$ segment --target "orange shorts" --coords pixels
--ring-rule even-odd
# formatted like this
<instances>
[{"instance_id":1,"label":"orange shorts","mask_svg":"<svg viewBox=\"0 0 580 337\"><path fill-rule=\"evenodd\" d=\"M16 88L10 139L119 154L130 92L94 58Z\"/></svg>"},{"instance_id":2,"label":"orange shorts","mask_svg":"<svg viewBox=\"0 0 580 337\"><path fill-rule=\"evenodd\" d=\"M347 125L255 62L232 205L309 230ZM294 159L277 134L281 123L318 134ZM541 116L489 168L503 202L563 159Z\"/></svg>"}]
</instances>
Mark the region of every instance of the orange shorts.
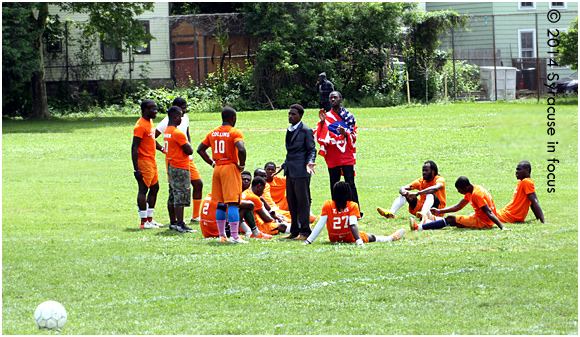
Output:
<instances>
[{"instance_id":1,"label":"orange shorts","mask_svg":"<svg viewBox=\"0 0 580 337\"><path fill-rule=\"evenodd\" d=\"M146 186L150 187L158 183L158 171L156 162L151 161L147 160L138 160L138 167L143 177L143 180Z\"/></svg>"},{"instance_id":2,"label":"orange shorts","mask_svg":"<svg viewBox=\"0 0 580 337\"><path fill-rule=\"evenodd\" d=\"M275 221L268 222L264 222L259 216L257 213L254 213L257 228L263 233L272 235L276 235L279 233L278 228L278 226Z\"/></svg>"},{"instance_id":3,"label":"orange shorts","mask_svg":"<svg viewBox=\"0 0 580 337\"><path fill-rule=\"evenodd\" d=\"M346 234L341 234L332 238L329 237L329 238L331 242L338 242L355 243L356 241L353 236L350 233ZM363 241L365 243L369 243L369 238L368 234L362 231L359 231L360 237Z\"/></svg>"},{"instance_id":4,"label":"orange shorts","mask_svg":"<svg viewBox=\"0 0 580 337\"><path fill-rule=\"evenodd\" d=\"M241 199L242 187L241 174L236 165L234 164L227 164L225 165L217 165L214 167L212 183L212 200L221 203L235 203L239 204Z\"/></svg>"},{"instance_id":5,"label":"orange shorts","mask_svg":"<svg viewBox=\"0 0 580 337\"><path fill-rule=\"evenodd\" d=\"M201 177L197 168L193 161L194 160L190 160L190 171L191 179L192 181L201 179Z\"/></svg>"},{"instance_id":6,"label":"orange shorts","mask_svg":"<svg viewBox=\"0 0 580 337\"><path fill-rule=\"evenodd\" d=\"M510 217L509 213L502 211L504 210L499 210L498 213L497 217L500 221L502 223L509 223L524 222L522 221L517 221L517 220Z\"/></svg>"},{"instance_id":7,"label":"orange shorts","mask_svg":"<svg viewBox=\"0 0 580 337\"><path fill-rule=\"evenodd\" d=\"M289 211L289 208L286 197L285 199L284 197L281 202L277 203L277 207L278 206L280 210L287 211Z\"/></svg>"},{"instance_id":8,"label":"orange shorts","mask_svg":"<svg viewBox=\"0 0 580 337\"><path fill-rule=\"evenodd\" d=\"M459 228L465 227L470 228L489 228L493 227L493 221L492 224L488 224L474 214L470 215L457 215L455 216L458 229Z\"/></svg>"}]
</instances>

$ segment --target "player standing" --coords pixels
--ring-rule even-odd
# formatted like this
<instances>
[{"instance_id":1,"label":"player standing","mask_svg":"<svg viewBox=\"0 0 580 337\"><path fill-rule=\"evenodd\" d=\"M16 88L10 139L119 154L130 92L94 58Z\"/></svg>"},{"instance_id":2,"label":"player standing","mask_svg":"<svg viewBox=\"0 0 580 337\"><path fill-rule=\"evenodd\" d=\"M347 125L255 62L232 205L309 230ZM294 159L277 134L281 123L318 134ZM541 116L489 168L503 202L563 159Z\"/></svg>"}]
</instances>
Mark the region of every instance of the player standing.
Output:
<instances>
[{"instance_id":1,"label":"player standing","mask_svg":"<svg viewBox=\"0 0 580 337\"><path fill-rule=\"evenodd\" d=\"M158 177L158 171L155 156L155 150L162 147L154 139L155 129L151 119L156 119L157 113L157 105L153 100L145 99L140 105L142 117L136 123L133 132L133 137L131 149L131 154L134 171L134 176L138 183L139 189L137 199L139 217L141 218L140 228L147 229L163 227L163 225L153 220L154 209L159 188Z\"/></svg>"},{"instance_id":2,"label":"player standing","mask_svg":"<svg viewBox=\"0 0 580 337\"><path fill-rule=\"evenodd\" d=\"M222 125L209 132L199 146L197 151L204 161L214 168L212 180L212 199L218 203L216 214L216 220L220 237L220 242L228 242L225 231L226 221L226 215L230 226L231 235L230 242L235 243L248 243L239 237L239 214L238 207L240 203L242 190L242 185L240 172L244 170L246 158L246 150L244 144L242 132L235 128L236 120L236 111L231 108L227 107L222 110ZM206 151L210 146L212 150L212 158L210 158Z\"/></svg>"}]
</instances>

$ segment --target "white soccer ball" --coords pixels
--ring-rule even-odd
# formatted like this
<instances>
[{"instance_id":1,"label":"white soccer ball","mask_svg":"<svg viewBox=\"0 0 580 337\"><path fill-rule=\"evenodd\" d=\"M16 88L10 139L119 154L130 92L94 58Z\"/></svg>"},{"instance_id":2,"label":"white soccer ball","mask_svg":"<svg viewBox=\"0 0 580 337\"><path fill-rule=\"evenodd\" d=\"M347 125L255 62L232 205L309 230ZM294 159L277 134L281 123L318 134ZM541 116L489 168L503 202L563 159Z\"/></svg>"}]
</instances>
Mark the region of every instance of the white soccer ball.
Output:
<instances>
[{"instance_id":1,"label":"white soccer ball","mask_svg":"<svg viewBox=\"0 0 580 337\"><path fill-rule=\"evenodd\" d=\"M63 328L67 320L67 313L64 307L60 303L53 301L47 301L40 304L36 309L34 315L34 319L36 324L39 329L43 329L54 330Z\"/></svg>"}]
</instances>

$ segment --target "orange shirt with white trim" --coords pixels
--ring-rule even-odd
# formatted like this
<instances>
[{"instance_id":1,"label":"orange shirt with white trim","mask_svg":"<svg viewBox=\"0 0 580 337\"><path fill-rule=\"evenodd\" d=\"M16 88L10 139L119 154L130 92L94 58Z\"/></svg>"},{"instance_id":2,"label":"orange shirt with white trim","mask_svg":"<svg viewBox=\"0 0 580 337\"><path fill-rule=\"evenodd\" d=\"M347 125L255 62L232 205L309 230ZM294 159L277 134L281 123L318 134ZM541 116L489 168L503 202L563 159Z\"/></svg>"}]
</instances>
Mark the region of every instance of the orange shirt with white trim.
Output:
<instances>
[{"instance_id":1,"label":"orange shirt with white trim","mask_svg":"<svg viewBox=\"0 0 580 337\"><path fill-rule=\"evenodd\" d=\"M345 209L339 211L336 207L335 201L329 200L323 204L321 216L328 216L327 222L326 224L330 242L356 242L352 234L349 224L349 217L353 215L360 219L360 213L358 203L351 201L347 202Z\"/></svg>"},{"instance_id":2,"label":"orange shirt with white trim","mask_svg":"<svg viewBox=\"0 0 580 337\"><path fill-rule=\"evenodd\" d=\"M489 192L483 187L479 185L473 185L473 192L465 194L464 199L470 202L475 212L475 215L488 225L493 225L494 223L481 209L483 206L488 205L494 215L497 217L497 213L493 199Z\"/></svg>"},{"instance_id":3,"label":"orange shirt with white trim","mask_svg":"<svg viewBox=\"0 0 580 337\"><path fill-rule=\"evenodd\" d=\"M239 141L243 141L243 136L241 131L229 125L223 125L214 129L208 133L202 142L205 145L212 148L212 158L216 165L224 165L232 163L239 163L238 152L235 143Z\"/></svg>"},{"instance_id":4,"label":"orange shirt with white trim","mask_svg":"<svg viewBox=\"0 0 580 337\"><path fill-rule=\"evenodd\" d=\"M204 199L201 204L200 221L200 227L202 234L205 238L215 237L219 237L219 231L217 227L216 214L218 203L212 200L211 193L209 193Z\"/></svg>"},{"instance_id":5,"label":"orange shirt with white trim","mask_svg":"<svg viewBox=\"0 0 580 337\"><path fill-rule=\"evenodd\" d=\"M138 160L147 160L155 162L155 153L156 149L155 134L155 128L151 120L147 120L142 117L136 122L133 132L133 136L142 139L140 144L138 148Z\"/></svg>"},{"instance_id":6,"label":"orange shirt with white trim","mask_svg":"<svg viewBox=\"0 0 580 337\"><path fill-rule=\"evenodd\" d=\"M174 126L168 126L164 133L164 141L165 147L164 151L168 164L175 168L178 168L188 170L190 169L190 162L189 155L185 154L182 146L188 143L186 135L180 130Z\"/></svg>"},{"instance_id":7,"label":"orange shirt with white trim","mask_svg":"<svg viewBox=\"0 0 580 337\"><path fill-rule=\"evenodd\" d=\"M414 181L410 184L412 189L421 191L425 189L433 186L439 183L444 186L434 193L438 198L440 202L440 209L444 208L446 204L445 180L442 176L437 175L430 181L426 181L422 177ZM424 201L426 197L425 195L420 195L420 200Z\"/></svg>"},{"instance_id":8,"label":"orange shirt with white trim","mask_svg":"<svg viewBox=\"0 0 580 337\"><path fill-rule=\"evenodd\" d=\"M512 201L500 211L505 213L509 218L513 219L518 222L523 222L526 217L531 204L528 194L536 192L534 183L531 178L526 178L518 181L516 188L514 192Z\"/></svg>"}]
</instances>

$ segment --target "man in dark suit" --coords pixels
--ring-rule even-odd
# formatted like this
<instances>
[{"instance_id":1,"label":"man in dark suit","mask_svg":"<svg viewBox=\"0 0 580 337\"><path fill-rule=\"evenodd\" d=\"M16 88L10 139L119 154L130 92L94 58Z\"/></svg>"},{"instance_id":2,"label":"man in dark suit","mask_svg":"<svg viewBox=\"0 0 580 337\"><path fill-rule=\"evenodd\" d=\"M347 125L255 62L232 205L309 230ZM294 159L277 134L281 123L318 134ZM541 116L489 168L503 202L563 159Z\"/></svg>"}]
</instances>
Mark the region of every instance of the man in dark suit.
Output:
<instances>
[{"instance_id":1,"label":"man in dark suit","mask_svg":"<svg viewBox=\"0 0 580 337\"><path fill-rule=\"evenodd\" d=\"M286 159L281 168L284 169L284 174L286 177L286 188L287 200L292 221L290 233L285 239L304 240L310 235L311 229L309 224L311 196L310 195L310 181L311 175L315 173L313 169L315 165L316 149L312 129L310 128L301 121L304 113L304 108L298 104L294 104L290 106L288 118L291 125L287 130L285 144L287 151Z\"/></svg>"}]
</instances>

